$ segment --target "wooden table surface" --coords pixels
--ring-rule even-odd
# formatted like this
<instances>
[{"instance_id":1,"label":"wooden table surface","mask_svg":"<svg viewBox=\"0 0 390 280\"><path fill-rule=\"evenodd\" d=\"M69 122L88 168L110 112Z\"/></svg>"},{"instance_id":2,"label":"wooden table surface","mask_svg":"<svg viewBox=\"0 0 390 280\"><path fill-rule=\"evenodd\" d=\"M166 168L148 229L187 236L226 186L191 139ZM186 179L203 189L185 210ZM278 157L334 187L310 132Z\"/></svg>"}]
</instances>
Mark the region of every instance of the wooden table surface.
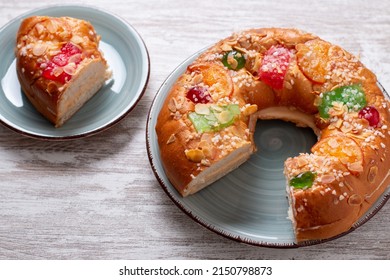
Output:
<instances>
[{"instance_id":1,"label":"wooden table surface","mask_svg":"<svg viewBox=\"0 0 390 280\"><path fill-rule=\"evenodd\" d=\"M390 1L321 1L299 0L259 1L160 1L84 0L82 3L102 8L127 20L142 36L149 51L151 62L150 79L145 93L135 109L120 123L108 130L92 137L65 142L49 142L31 139L20 135L0 125L0 259L390 259L390 203L386 204L375 217L352 233L331 242L298 249L277 249L257 247L239 243L220 236L197 224L174 205L160 187L150 167L145 144L145 129L148 111L154 96L165 79L178 64L197 51L236 31L253 27L296 27L316 34L360 56L363 62L374 71L385 88L390 89ZM0 27L28 10L64 2L59 0L0 0Z\"/></svg>"}]
</instances>

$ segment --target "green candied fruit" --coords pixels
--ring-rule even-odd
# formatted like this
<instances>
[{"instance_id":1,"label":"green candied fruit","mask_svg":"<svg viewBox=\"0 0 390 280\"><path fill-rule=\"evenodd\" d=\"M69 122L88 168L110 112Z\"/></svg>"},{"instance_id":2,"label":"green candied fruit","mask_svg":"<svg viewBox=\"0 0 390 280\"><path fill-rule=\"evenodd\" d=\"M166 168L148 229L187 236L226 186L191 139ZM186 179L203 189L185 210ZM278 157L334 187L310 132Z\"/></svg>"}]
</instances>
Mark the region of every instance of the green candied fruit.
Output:
<instances>
[{"instance_id":1,"label":"green candied fruit","mask_svg":"<svg viewBox=\"0 0 390 280\"><path fill-rule=\"evenodd\" d=\"M351 85L349 86L345 86L339 87L331 91L324 93L320 104L318 108L320 116L325 119L329 118L329 109L333 107L333 102L337 102L342 103L347 106L348 110L351 111L356 112L360 110L365 107L367 103L365 94L361 86L362 85Z\"/></svg>"},{"instance_id":2,"label":"green candied fruit","mask_svg":"<svg viewBox=\"0 0 390 280\"><path fill-rule=\"evenodd\" d=\"M316 173L309 171L307 171L299 174L290 180L289 184L295 188L298 189L305 189L310 188L313 184L316 174Z\"/></svg>"},{"instance_id":3,"label":"green candied fruit","mask_svg":"<svg viewBox=\"0 0 390 280\"><path fill-rule=\"evenodd\" d=\"M235 122L236 116L240 115L240 110L239 105L235 104L231 104L224 106L219 106L212 104L214 105L206 106L209 108L203 113L192 112L188 114L188 117L191 121L195 128L198 133L211 132L215 132L220 130L231 125Z\"/></svg>"},{"instance_id":4,"label":"green candied fruit","mask_svg":"<svg viewBox=\"0 0 390 280\"><path fill-rule=\"evenodd\" d=\"M223 65L229 69L232 70L236 70L236 71L244 67L246 62L246 60L244 56L241 52L234 50L227 52L223 55L222 60Z\"/></svg>"}]
</instances>

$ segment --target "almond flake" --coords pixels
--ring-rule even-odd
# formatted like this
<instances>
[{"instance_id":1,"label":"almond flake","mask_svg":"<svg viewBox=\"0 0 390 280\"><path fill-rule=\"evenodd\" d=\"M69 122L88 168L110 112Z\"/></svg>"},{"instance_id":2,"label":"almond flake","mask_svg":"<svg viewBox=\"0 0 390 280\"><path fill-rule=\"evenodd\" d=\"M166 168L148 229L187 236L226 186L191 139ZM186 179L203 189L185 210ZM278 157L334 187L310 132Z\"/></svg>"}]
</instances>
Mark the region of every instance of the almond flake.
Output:
<instances>
[{"instance_id":1,"label":"almond flake","mask_svg":"<svg viewBox=\"0 0 390 280\"><path fill-rule=\"evenodd\" d=\"M81 61L81 56L83 56L79 53L77 54L76 54L70 57L68 61L68 63L76 63L80 61Z\"/></svg>"},{"instance_id":2,"label":"almond flake","mask_svg":"<svg viewBox=\"0 0 390 280\"><path fill-rule=\"evenodd\" d=\"M351 171L357 172L361 172L363 171L363 167L361 163L359 162L355 162L351 164L348 164L348 169Z\"/></svg>"},{"instance_id":3,"label":"almond flake","mask_svg":"<svg viewBox=\"0 0 390 280\"><path fill-rule=\"evenodd\" d=\"M331 138L328 142L329 146L334 149L338 147L339 145L339 143L335 140L337 139Z\"/></svg>"},{"instance_id":4,"label":"almond flake","mask_svg":"<svg viewBox=\"0 0 390 280\"><path fill-rule=\"evenodd\" d=\"M74 75L76 71L76 64L74 63L71 63L67 64L67 65L63 67L63 71L67 74L72 75Z\"/></svg>"},{"instance_id":5,"label":"almond flake","mask_svg":"<svg viewBox=\"0 0 390 280\"><path fill-rule=\"evenodd\" d=\"M216 115L216 116L218 120L221 124L224 124L230 121L232 116L231 117L231 113L228 111L222 111L222 112Z\"/></svg>"},{"instance_id":6,"label":"almond flake","mask_svg":"<svg viewBox=\"0 0 390 280\"><path fill-rule=\"evenodd\" d=\"M53 20L52 20L48 21L48 22L46 27L49 32L53 34L56 33L56 32L58 28L57 22Z\"/></svg>"},{"instance_id":7,"label":"almond flake","mask_svg":"<svg viewBox=\"0 0 390 280\"><path fill-rule=\"evenodd\" d=\"M335 177L332 175L325 175L321 177L321 183L326 184L327 184L331 183L335 181Z\"/></svg>"},{"instance_id":8,"label":"almond flake","mask_svg":"<svg viewBox=\"0 0 390 280\"><path fill-rule=\"evenodd\" d=\"M173 134L171 134L167 142L167 144L169 144L173 143L176 139L175 135Z\"/></svg>"},{"instance_id":9,"label":"almond flake","mask_svg":"<svg viewBox=\"0 0 390 280\"><path fill-rule=\"evenodd\" d=\"M199 103L195 105L195 111L197 114L204 115L208 115L210 114L210 110L208 105L206 104Z\"/></svg>"},{"instance_id":10,"label":"almond flake","mask_svg":"<svg viewBox=\"0 0 390 280\"><path fill-rule=\"evenodd\" d=\"M71 39L71 42L77 45L78 44L82 43L84 41L83 38L77 35L73 35Z\"/></svg>"},{"instance_id":11,"label":"almond flake","mask_svg":"<svg viewBox=\"0 0 390 280\"><path fill-rule=\"evenodd\" d=\"M33 55L37 56L41 56L42 55L46 52L47 46L44 44L39 44L39 43L34 46L32 51Z\"/></svg>"},{"instance_id":12,"label":"almond flake","mask_svg":"<svg viewBox=\"0 0 390 280\"><path fill-rule=\"evenodd\" d=\"M55 67L52 72L55 77L57 77L63 73L64 72L62 68L63 67Z\"/></svg>"}]
</instances>

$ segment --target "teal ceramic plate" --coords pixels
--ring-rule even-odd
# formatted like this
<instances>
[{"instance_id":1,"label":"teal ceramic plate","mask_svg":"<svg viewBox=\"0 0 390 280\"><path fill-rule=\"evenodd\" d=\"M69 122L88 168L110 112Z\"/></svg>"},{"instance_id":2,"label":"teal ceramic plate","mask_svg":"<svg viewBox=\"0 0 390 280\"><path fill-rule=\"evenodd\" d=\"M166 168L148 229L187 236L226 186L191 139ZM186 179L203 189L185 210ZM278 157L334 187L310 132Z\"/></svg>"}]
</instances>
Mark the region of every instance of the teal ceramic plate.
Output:
<instances>
[{"instance_id":1,"label":"teal ceramic plate","mask_svg":"<svg viewBox=\"0 0 390 280\"><path fill-rule=\"evenodd\" d=\"M133 27L120 18L101 10L87 6L73 6L52 6L31 11L16 18L0 29L0 56L1 60L0 71L0 120L3 124L17 132L31 137L52 140L64 140L88 136L109 128L120 120L132 110L142 96L149 78L149 56L143 40ZM97 32L101 37L100 47L114 75L94 97L90 100L63 126L57 129L37 112L24 96L20 88L16 74L14 50L16 34L22 19L32 15L67 16L88 20L93 24Z\"/></svg>"},{"instance_id":2,"label":"teal ceramic plate","mask_svg":"<svg viewBox=\"0 0 390 280\"><path fill-rule=\"evenodd\" d=\"M287 217L288 203L286 196L286 184L283 172L283 164L288 157L297 155L301 152L310 152L310 148L318 141L310 128L298 128L293 124L276 120L258 121L255 136L255 140L258 150L248 161L232 172L216 182L199 192L186 198L181 197L170 183L165 173L161 162L155 129L158 114L169 91L176 80L185 70L188 65L199 55L195 54L180 65L167 79L161 87L154 100L149 113L146 135L148 153L150 162L157 179L164 190L177 206L197 222L209 229L223 236L237 241L259 246L285 248L298 247L316 244L329 240L317 240L296 244L294 238L292 224ZM390 196L389 189L366 214L353 227L349 232L353 230L368 220L383 206Z\"/></svg>"}]
</instances>

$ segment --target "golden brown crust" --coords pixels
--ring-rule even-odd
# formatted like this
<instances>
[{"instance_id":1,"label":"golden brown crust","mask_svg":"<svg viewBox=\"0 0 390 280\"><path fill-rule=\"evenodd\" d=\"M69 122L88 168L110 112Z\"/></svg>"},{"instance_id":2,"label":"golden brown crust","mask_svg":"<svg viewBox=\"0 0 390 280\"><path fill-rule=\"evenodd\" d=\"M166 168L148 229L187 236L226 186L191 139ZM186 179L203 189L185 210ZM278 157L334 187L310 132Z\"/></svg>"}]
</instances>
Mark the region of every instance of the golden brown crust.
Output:
<instances>
[{"instance_id":1,"label":"golden brown crust","mask_svg":"<svg viewBox=\"0 0 390 280\"><path fill-rule=\"evenodd\" d=\"M70 62L61 68L75 76L83 66L90 64L92 61L107 64L98 49L100 37L96 33L92 25L88 22L83 20L67 17L61 17L57 18L45 16L33 16L23 20L17 34L17 46L15 50L15 54L17 59L17 74L23 91L38 111L54 124L58 124L59 120L59 114L58 109L61 96L66 90L70 82L63 83L59 81L44 78L42 74L49 61L56 55L60 53L61 48L67 43L71 43L81 50L81 61L79 65L73 67Z\"/></svg>"},{"instance_id":2,"label":"golden brown crust","mask_svg":"<svg viewBox=\"0 0 390 280\"><path fill-rule=\"evenodd\" d=\"M158 118L156 128L162 161L168 177L174 186L182 195L186 195L188 184L196 182L203 172L224 159L226 155L238 148L230 145L233 134L239 143L247 143L252 141L252 133L249 129L250 116L255 112L266 108L291 107L307 115L313 116L319 133L319 142L313 147L312 154L303 154L287 160L285 166L285 173L288 180L305 171L315 172L316 176L312 187L300 191L288 186L297 241L329 238L346 231L362 216L384 191L390 183L389 168L390 163L388 147L390 147L389 126L390 114L389 105L377 83L376 76L361 63L358 59L341 48L323 40L314 35L293 29L266 28L268 29L253 29L235 34L219 42L200 55L187 69L174 85L166 99ZM205 86L212 97L212 103L235 103L239 105L241 112L234 124L216 132L197 132L188 116L199 106L185 96L195 86ZM380 123L375 127L370 126L367 120L360 118L357 111L350 110L343 104L333 103L333 108L329 111L330 117L324 120L318 113L318 106L324 94L338 87L360 84L369 106L374 106L380 114ZM282 46L289 51L290 59L282 88L277 89L268 85L259 76L260 67L266 52L273 46ZM221 61L222 55L231 50L240 51L246 58L245 67L236 71L226 69ZM190 149L199 157L195 160L187 155ZM229 92L232 86L234 92L223 95L222 91ZM221 78L210 78L213 73ZM206 70L204 65L213 65Z\"/></svg>"}]
</instances>

